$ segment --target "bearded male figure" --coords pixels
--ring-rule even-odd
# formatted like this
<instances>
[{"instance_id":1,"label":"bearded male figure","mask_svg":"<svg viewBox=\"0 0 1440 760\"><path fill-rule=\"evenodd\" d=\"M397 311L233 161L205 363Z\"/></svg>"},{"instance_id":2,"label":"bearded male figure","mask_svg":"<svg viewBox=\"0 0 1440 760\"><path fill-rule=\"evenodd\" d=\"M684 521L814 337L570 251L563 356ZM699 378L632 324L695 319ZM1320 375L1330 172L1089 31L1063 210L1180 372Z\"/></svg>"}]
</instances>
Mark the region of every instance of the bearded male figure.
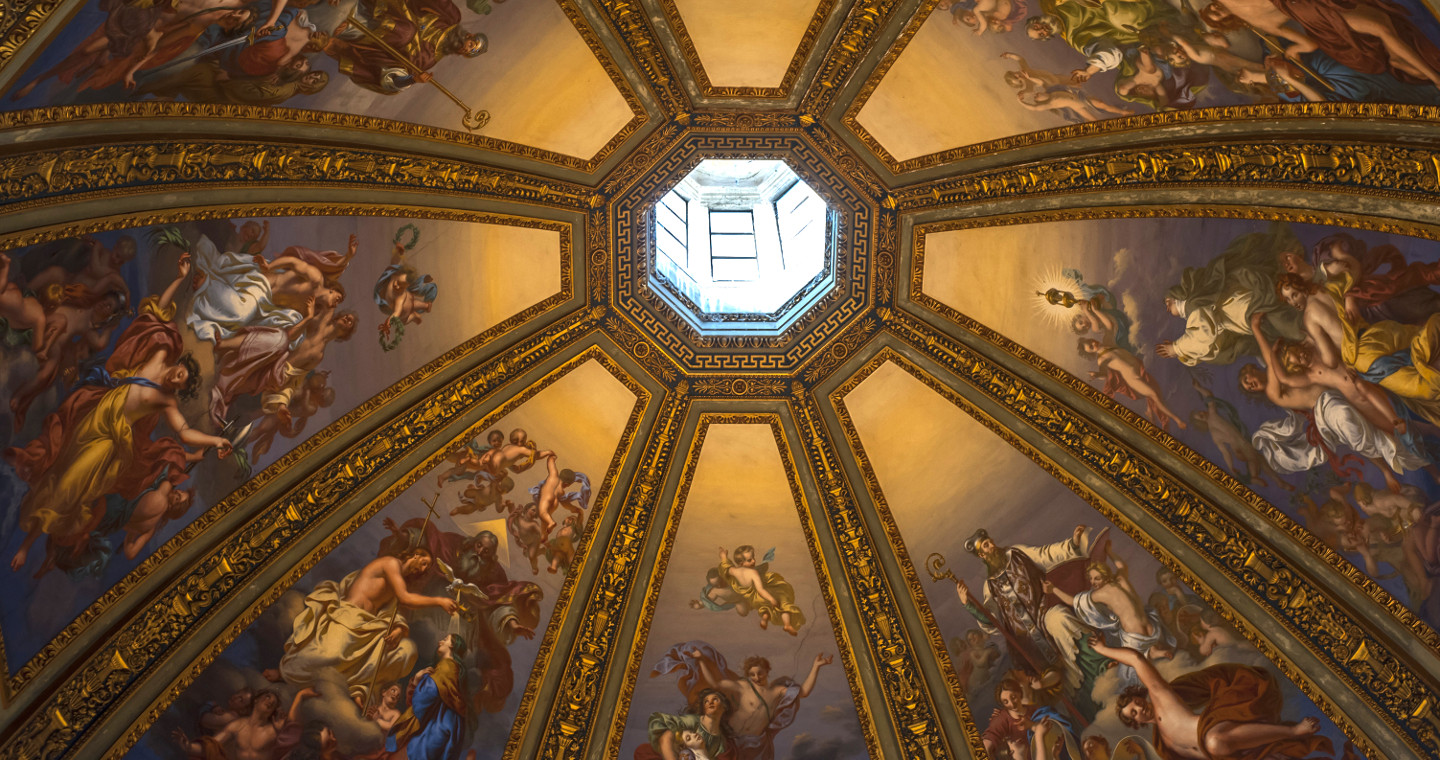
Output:
<instances>
[{"instance_id":1,"label":"bearded male figure","mask_svg":"<svg viewBox=\"0 0 1440 760\"><path fill-rule=\"evenodd\" d=\"M341 72L357 85L371 91L387 95L399 92L418 82L430 81L432 68L446 55L458 54L471 59L488 50L488 41L484 34L469 34L462 29L460 11L451 0L361 0L354 11L356 19L394 50L400 53L421 70L414 71L373 38L346 22L336 28L335 36L324 49L325 54L335 59Z\"/></svg>"},{"instance_id":2,"label":"bearded male figure","mask_svg":"<svg viewBox=\"0 0 1440 760\"><path fill-rule=\"evenodd\" d=\"M434 560L428 549L414 548L397 557L381 556L338 582L324 580L306 597L304 610L295 618L278 670L268 670L265 677L305 688L317 684L323 671L334 670L346 680L350 697L363 709L369 700L371 684L385 684L408 676L418 657L415 644L408 637L409 627L398 608L438 607L448 614L454 614L459 606L450 598L425 596L411 592L409 586L423 582Z\"/></svg>"},{"instance_id":3,"label":"bearded male figure","mask_svg":"<svg viewBox=\"0 0 1440 760\"><path fill-rule=\"evenodd\" d=\"M1069 539L1041 546L999 546L984 529L977 530L965 543L966 550L983 560L986 570L983 600L976 600L965 582L957 580L957 595L986 633L1004 635L1016 666L1029 667L1035 674L1055 684L1055 675L1063 675L1065 690L1076 696L1077 707L1091 712L1087 687L1101 668L1094 657L1080 648L1080 639L1089 632L1073 611L1043 587L1049 582L1062 589L1083 588L1085 582L1080 574L1092 554L1092 547L1103 548L1108 541L1104 531L1092 541L1090 528L1077 526Z\"/></svg>"}]
</instances>

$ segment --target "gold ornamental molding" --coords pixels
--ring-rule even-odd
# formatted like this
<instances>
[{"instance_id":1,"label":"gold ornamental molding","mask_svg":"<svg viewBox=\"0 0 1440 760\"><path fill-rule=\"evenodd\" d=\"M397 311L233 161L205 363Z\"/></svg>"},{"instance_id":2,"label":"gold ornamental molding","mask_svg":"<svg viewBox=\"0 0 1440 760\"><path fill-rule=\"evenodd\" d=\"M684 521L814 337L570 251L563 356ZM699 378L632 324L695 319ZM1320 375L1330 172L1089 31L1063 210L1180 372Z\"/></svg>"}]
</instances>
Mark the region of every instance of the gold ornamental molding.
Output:
<instances>
[{"instance_id":1,"label":"gold ornamental molding","mask_svg":"<svg viewBox=\"0 0 1440 760\"><path fill-rule=\"evenodd\" d=\"M813 394L797 385L789 402L810 471L819 491L828 529L843 560L840 568L863 626L846 635L863 639L878 677L888 718L894 727L905 759L941 760L958 756L957 748L949 747L939 725L939 711L950 707L933 703L920 667L915 658L914 634L905 627L896 596L910 593L909 589L893 589L880 566L879 549L859 516L857 499L839 461L837 447L821 415Z\"/></svg>"},{"instance_id":2,"label":"gold ornamental molding","mask_svg":"<svg viewBox=\"0 0 1440 760\"><path fill-rule=\"evenodd\" d=\"M1044 144L1133 132L1160 127L1241 122L1264 124L1286 119L1348 119L1440 122L1440 107L1412 105L1332 102L1320 103L1246 105L1169 111L1107 119L1036 131L958 147L905 160L898 160L858 122L858 115L920 28L928 19L939 0L924 0L896 40L873 69L844 112L841 122L890 171L896 175L938 167L964 159Z\"/></svg>"},{"instance_id":3,"label":"gold ornamental molding","mask_svg":"<svg viewBox=\"0 0 1440 760\"><path fill-rule=\"evenodd\" d=\"M7 705L97 619L112 609L144 580L159 570L178 550L202 537L214 524L234 511L237 507L312 454L413 389L455 366L460 360L574 297L573 229L571 224L508 216L407 206L384 206L368 204L291 204L287 203L176 209L164 212L109 217L0 237L0 251L111 230L209 220L267 216L330 216L397 217L512 226L560 232L560 288L557 293L521 311L450 350L348 412L301 443L197 517L157 549L67 625L29 660L0 681L0 696ZM0 632L0 664L5 662L3 632Z\"/></svg>"},{"instance_id":4,"label":"gold ornamental molding","mask_svg":"<svg viewBox=\"0 0 1440 760\"><path fill-rule=\"evenodd\" d=\"M666 394L646 444L637 473L623 502L621 519L612 533L590 597L566 612L580 615L579 627L569 651L558 651L566 665L554 691L553 707L543 722L545 728L539 743L541 756L554 760L576 760L586 756L591 740L608 733L613 716L602 715L600 700L613 659L627 650L617 637L640 569L640 561L656 511L663 475L672 462L684 421L690 407L685 380L681 380L673 391Z\"/></svg>"},{"instance_id":5,"label":"gold ornamental molding","mask_svg":"<svg viewBox=\"0 0 1440 760\"><path fill-rule=\"evenodd\" d=\"M625 47L634 68L645 80L658 100L665 114L672 116L686 111L690 100L679 83L678 73L672 68L645 10L639 0L595 0L596 7L604 16L612 32Z\"/></svg>"},{"instance_id":6,"label":"gold ornamental molding","mask_svg":"<svg viewBox=\"0 0 1440 760\"><path fill-rule=\"evenodd\" d=\"M38 30L54 13L64 0L24 0L20 2L8 3L0 15L0 72L10 63L20 48L32 38Z\"/></svg>"},{"instance_id":7,"label":"gold ornamental molding","mask_svg":"<svg viewBox=\"0 0 1440 760\"><path fill-rule=\"evenodd\" d=\"M1369 757L1379 757L1344 713L1335 708L1299 667L1270 642L1256 626L1233 609L1230 604L1159 543L1072 474L984 411L953 390L947 383L891 349L885 347L831 394L831 400L884 530L889 546L897 557L911 595L922 618L934 654L942 666L950 694L960 712L974 755L984 757L977 724L969 708L967 695L949 654L919 577L843 399L883 364L893 363L1016 448L1094 508L1104 518L1118 526L1145 551L1152 555L1193 589L1230 624L1235 627L1333 720Z\"/></svg>"},{"instance_id":8,"label":"gold ornamental molding","mask_svg":"<svg viewBox=\"0 0 1440 760\"><path fill-rule=\"evenodd\" d=\"M617 760L633 693L643 666L642 661L650 627L684 510L707 434L712 425L764 424L769 426L776 444L814 568L839 651L838 658L844 669L870 758L881 757L869 704L860 682L858 666L847 629L839 614L832 578L836 576L823 559L809 505L800 484L794 459L780 416L774 413L701 413L696 431L688 440L689 452L684 462L674 502L663 528L661 544L647 585L631 653L626 665L624 680L614 711L615 718L606 740L605 753L606 760Z\"/></svg>"},{"instance_id":9,"label":"gold ornamental molding","mask_svg":"<svg viewBox=\"0 0 1440 760\"><path fill-rule=\"evenodd\" d=\"M1099 407L1194 467L1244 505L1299 541L1311 554L1355 585L1433 651L1440 651L1440 635L1363 571L1221 467L1080 378L985 325L923 292L923 278L927 235L940 232L998 226L1102 218L1225 218L1313 224L1343 224L1354 228L1440 240L1440 225L1398 222L1348 215L1299 213L1251 207L1187 207L1177 208L1128 207L1108 209L1106 215L1096 215L1082 209L1011 215L917 226L909 282L910 301L957 325Z\"/></svg>"},{"instance_id":10,"label":"gold ornamental molding","mask_svg":"<svg viewBox=\"0 0 1440 760\"><path fill-rule=\"evenodd\" d=\"M897 207L902 211L922 211L954 205L1019 197L1107 190L1176 187L1230 186L1336 192L1434 202L1440 195L1440 148L1418 145L1354 141L1328 143L1268 138L1261 140L1236 140L1207 144L1103 151L1078 157L1043 160L1021 166L965 174L908 187L895 193Z\"/></svg>"},{"instance_id":11,"label":"gold ornamental molding","mask_svg":"<svg viewBox=\"0 0 1440 760\"><path fill-rule=\"evenodd\" d=\"M1393 650L1363 622L1363 615L1341 605L1318 589L1304 568L1281 556L1222 509L1217 508L1169 472L1038 387L906 312L894 312L886 324L891 333L1036 430L1137 504L1270 613L1296 643L1307 648L1401 737L1418 756L1440 756L1440 692L1416 675L1417 665ZM1312 683L1310 695L1338 724L1352 726ZM1297 682L1308 677L1293 666ZM832 396L832 403L839 403L842 396Z\"/></svg>"},{"instance_id":12,"label":"gold ornamental molding","mask_svg":"<svg viewBox=\"0 0 1440 760\"><path fill-rule=\"evenodd\" d=\"M802 100L800 109L802 113L818 116L826 114L835 103L840 91L875 45L879 37L894 19L898 10L904 3L899 0L856 0L851 7L828 52L822 61Z\"/></svg>"},{"instance_id":13,"label":"gold ornamental molding","mask_svg":"<svg viewBox=\"0 0 1440 760\"><path fill-rule=\"evenodd\" d=\"M129 691L160 666L171 649L188 639L204 618L244 587L255 574L283 558L286 549L365 486L394 475L388 470L410 451L426 442L458 417L500 393L524 373L553 358L597 327L597 314L587 309L573 314L471 370L324 464L321 468L231 533L222 545L208 552L124 625L104 640L64 683L12 724L18 728L0 748L0 760L68 757L129 695ZM309 451L309 440L271 468L276 471ZM394 397L388 391L367 403L365 410L377 409ZM151 705L148 720L152 721L163 708ZM167 703L180 692L173 687L162 701ZM133 743L140 733L132 729L125 741Z\"/></svg>"},{"instance_id":14,"label":"gold ornamental molding","mask_svg":"<svg viewBox=\"0 0 1440 760\"><path fill-rule=\"evenodd\" d=\"M364 188L406 189L440 193L473 195L575 210L588 208L591 192L582 186L507 170L492 169L471 162L393 154L379 151L236 141L170 141L89 146L0 155L0 196L7 203L2 208L11 213L43 206L147 192L173 193L215 186L281 186L289 184L326 184Z\"/></svg>"},{"instance_id":15,"label":"gold ornamental molding","mask_svg":"<svg viewBox=\"0 0 1440 760\"><path fill-rule=\"evenodd\" d=\"M279 107L148 101L56 106L0 112L0 131L41 127L51 124L96 120L174 118L222 119L256 123L285 123L365 131L478 148L591 174L647 121L644 105L583 15L575 0L555 0L631 110L632 118L591 157L577 157L469 132L347 113ZM56 9L62 0L44 0L29 4L29 9L9 18L18 22L34 16L34 23L23 27L24 37L11 44L19 32L10 33L0 29L0 68L4 67L17 50ZM78 2L49 42L54 42L85 5ZM0 12L0 24L7 18Z\"/></svg>"},{"instance_id":16,"label":"gold ornamental molding","mask_svg":"<svg viewBox=\"0 0 1440 760\"><path fill-rule=\"evenodd\" d=\"M383 494L365 504L315 548L299 558L263 595L250 603L232 623L171 681L166 691L151 703L149 708L105 754L109 760L119 760L161 716L172 702L212 664L221 652L325 556L340 546L351 534L442 462L449 455L461 451L469 442L549 386L586 362L596 361L637 397L620 441L594 502L602 513L609 508L609 498L618 472L630 455L641 419L652 394L598 347L583 350L519 392L426 459L392 481ZM515 758L540 691L541 674L550 667L560 628L573 598L579 574L566 576L539 647L535 664L519 702L518 711L502 758L509 760ZM587 526L576 549L576 557L584 557L594 537L594 524ZM244 550L232 542L219 550L226 554Z\"/></svg>"},{"instance_id":17,"label":"gold ornamental molding","mask_svg":"<svg viewBox=\"0 0 1440 760\"><path fill-rule=\"evenodd\" d=\"M816 48L821 28L839 0L820 0L815 13L804 31L800 42L783 76L781 83L775 87L713 86L710 80L674 0L656 0L680 48L681 56L692 75L700 96L708 98L748 98L781 99L786 98L792 93L802 68Z\"/></svg>"}]
</instances>

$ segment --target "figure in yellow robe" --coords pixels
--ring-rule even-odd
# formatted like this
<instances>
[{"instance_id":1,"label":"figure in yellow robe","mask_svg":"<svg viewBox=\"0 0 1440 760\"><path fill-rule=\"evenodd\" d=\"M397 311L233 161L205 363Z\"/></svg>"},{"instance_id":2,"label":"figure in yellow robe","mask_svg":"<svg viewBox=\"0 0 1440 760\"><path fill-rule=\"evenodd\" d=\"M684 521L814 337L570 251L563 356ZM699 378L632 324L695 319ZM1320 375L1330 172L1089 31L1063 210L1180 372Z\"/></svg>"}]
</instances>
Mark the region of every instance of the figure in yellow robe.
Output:
<instances>
[{"instance_id":1,"label":"figure in yellow robe","mask_svg":"<svg viewBox=\"0 0 1440 760\"><path fill-rule=\"evenodd\" d=\"M735 549L733 562L724 548L720 549L720 563L717 569L720 576L735 594L744 599L747 605L759 613L761 628L768 628L770 621L778 619L787 633L798 636L798 629L806 622L803 613L795 603L795 593L792 585L779 574L768 570L768 562L756 566L754 546L744 545Z\"/></svg>"},{"instance_id":2,"label":"figure in yellow robe","mask_svg":"<svg viewBox=\"0 0 1440 760\"><path fill-rule=\"evenodd\" d=\"M1423 324L1413 325L1390 321L1370 323L1350 318L1343 307L1346 292L1353 286L1354 280L1350 274L1344 274L1324 286L1334 301L1343 330L1343 344L1339 347L1343 362L1357 371L1364 379L1377 384L1404 400L1405 404L1431 423L1440 424L1440 370L1431 364L1440 356L1440 313L1432 314Z\"/></svg>"}]
</instances>

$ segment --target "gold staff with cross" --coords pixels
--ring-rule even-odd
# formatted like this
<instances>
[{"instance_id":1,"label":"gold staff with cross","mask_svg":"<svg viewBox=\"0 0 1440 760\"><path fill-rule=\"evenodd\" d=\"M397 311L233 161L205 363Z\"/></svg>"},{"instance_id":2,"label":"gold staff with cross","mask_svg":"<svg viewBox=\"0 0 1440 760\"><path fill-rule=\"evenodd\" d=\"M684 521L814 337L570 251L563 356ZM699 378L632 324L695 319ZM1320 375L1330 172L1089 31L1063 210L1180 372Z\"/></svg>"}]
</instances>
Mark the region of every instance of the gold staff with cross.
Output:
<instances>
[{"instance_id":1,"label":"gold staff with cross","mask_svg":"<svg viewBox=\"0 0 1440 760\"><path fill-rule=\"evenodd\" d=\"M428 527L432 519L436 514L436 506L440 492L437 492L429 501L421 497L421 502L428 508L419 533L419 538L423 547ZM367 690L365 702L361 709L362 717L367 714L376 688L381 668L377 667ZM391 611L385 634L381 637L387 639L394 627L400 605L397 597ZM432 553L432 561L438 561L438 558L434 558Z\"/></svg>"},{"instance_id":2,"label":"gold staff with cross","mask_svg":"<svg viewBox=\"0 0 1440 760\"><path fill-rule=\"evenodd\" d=\"M490 121L490 113L483 109L475 111L445 87L428 72L386 42L378 35L355 18L353 14L348 14L347 19L348 23L367 37L388 54L398 63L407 69L416 80L428 82L463 110L462 124L469 130L473 131L482 128Z\"/></svg>"}]
</instances>

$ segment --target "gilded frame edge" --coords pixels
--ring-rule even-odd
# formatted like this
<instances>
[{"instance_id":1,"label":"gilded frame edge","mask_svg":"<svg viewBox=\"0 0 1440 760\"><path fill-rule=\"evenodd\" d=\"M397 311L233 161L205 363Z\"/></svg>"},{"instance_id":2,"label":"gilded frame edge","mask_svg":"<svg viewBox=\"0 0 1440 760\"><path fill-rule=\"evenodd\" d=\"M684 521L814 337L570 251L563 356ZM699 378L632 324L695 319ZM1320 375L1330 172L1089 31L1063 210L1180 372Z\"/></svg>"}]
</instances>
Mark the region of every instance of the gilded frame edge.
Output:
<instances>
[{"instance_id":1,"label":"gilded frame edge","mask_svg":"<svg viewBox=\"0 0 1440 760\"><path fill-rule=\"evenodd\" d=\"M700 96L707 98L748 98L783 99L792 95L802 69L816 49L820 32L840 0L820 0L802 35L800 43L790 61L779 85L774 87L742 86L713 86L710 80L674 0L655 0L661 9L667 24L680 49L682 60L689 69Z\"/></svg>"},{"instance_id":2,"label":"gilded frame edge","mask_svg":"<svg viewBox=\"0 0 1440 760\"><path fill-rule=\"evenodd\" d=\"M606 287L613 310L664 354L679 372L689 377L739 371L789 376L844 333L863 311L858 305L875 303L874 267L868 263L878 247L885 225L894 221L860 182L834 163L832 156L803 129L785 127L721 132L689 126L642 158L645 169L625 178L624 188L613 191L617 199L609 204L609 240L613 246L613 270ZM618 273L628 261L638 273L646 272L649 234L644 222L649 203L664 193L654 190L637 197L634 186L656 172L658 163L680 159L674 169L664 169L666 176L680 176L708 157L763 157L787 161L800 177L820 186L828 204L837 205L834 190L818 180L823 171L835 177L855 199L838 205L848 210L849 223L841 224L842 238L836 250L836 285L777 337L734 336L704 338L667 304L650 294L643 282L632 278L623 289ZM775 350L756 355L766 363L742 367L702 366L735 347L761 347ZM714 146L702 144L709 139L727 140L730 145ZM656 322L669 313L674 324ZM808 337L818 333L823 337L806 345ZM682 357L673 342L687 350ZM767 140L777 145L760 144Z\"/></svg>"},{"instance_id":3,"label":"gilded frame edge","mask_svg":"<svg viewBox=\"0 0 1440 760\"><path fill-rule=\"evenodd\" d=\"M607 760L618 760L633 695L643 664L645 648L669 561L706 437L712 425L736 425L765 424L771 429L792 496L836 641L841 661L870 757L881 758L868 697L858 677L858 662L850 635L839 615L834 583L818 544L818 532L785 429L782 413L775 411L694 411L697 420L694 432L686 437L688 448L675 491L673 508L667 514L655 560L645 586L631 654L626 663L615 714L620 717L606 734L603 757Z\"/></svg>"},{"instance_id":4,"label":"gilded frame edge","mask_svg":"<svg viewBox=\"0 0 1440 760\"><path fill-rule=\"evenodd\" d=\"M586 21L575 0L554 0L596 59L631 111L632 118L589 159L454 129L355 114L299 108L150 101L48 106L0 112L0 132L60 122L135 118L172 117L309 124L355 131L375 132L433 142L458 144L592 174L651 118L642 101L603 42ZM86 4L83 0L75 4L42 47L56 43ZM38 1L28 12L38 25L47 21L64 0L47 0L52 4L47 10ZM0 45L0 74L19 49L35 42L29 37L8 49ZM30 70L13 71L14 79Z\"/></svg>"},{"instance_id":5,"label":"gilded frame edge","mask_svg":"<svg viewBox=\"0 0 1440 760\"><path fill-rule=\"evenodd\" d=\"M1269 638L1178 560L1164 545L1156 542L1110 503L1057 462L1004 426L1000 421L949 387L946 382L888 345L880 349L830 393L828 399L845 434L853 458L862 475L873 507L880 520L887 544L898 560L908 590L925 626L925 634L942 669L951 699L960 712L972 753L979 758L988 757L980 740L980 732L934 616L915 566L843 398L886 363L894 364L1016 449L1120 529L1140 547L1177 575L1233 626L1312 701L1368 757L1380 757L1366 737ZM958 381L969 383L963 377L952 376Z\"/></svg>"},{"instance_id":6,"label":"gilded frame edge","mask_svg":"<svg viewBox=\"0 0 1440 760\"><path fill-rule=\"evenodd\" d=\"M1042 145L1059 145L1079 139L1135 132L1148 129L1183 125L1246 122L1263 123L1289 119L1322 118L1440 122L1440 107L1374 103L1328 103L1264 104L1221 106L1133 115L1037 130L983 141L900 160L896 159L858 120L859 114L919 30L929 19L939 0L922 0L921 5L894 42L872 69L840 118L847 130L894 176L935 168L969 158Z\"/></svg>"},{"instance_id":7,"label":"gilded frame edge","mask_svg":"<svg viewBox=\"0 0 1440 760\"><path fill-rule=\"evenodd\" d=\"M544 229L559 232L560 291L506 318L428 362L317 431L192 520L176 534L159 546L119 581L104 592L23 665L11 674L5 657L4 636L0 630L0 665L6 668L6 677L0 681L0 699L8 707L40 673L44 672L95 619L110 610L135 586L162 567L183 545L195 539L314 450L343 435L349 429L377 413L393 399L454 366L467 355L500 338L534 318L568 302L575 296L573 247L577 223L530 218L514 215L356 202L316 204L267 203L187 207L137 214L114 215L80 222L58 224L0 236L0 251L87 234L160 224L189 222L252 216L332 216L359 215L384 218L399 217Z\"/></svg>"},{"instance_id":8,"label":"gilded frame edge","mask_svg":"<svg viewBox=\"0 0 1440 760\"><path fill-rule=\"evenodd\" d=\"M369 500L347 518L341 528L331 533L235 616L223 633L207 644L203 652L173 677L162 695L146 706L144 718L135 722L104 753L105 760L121 760L180 695L240 635L326 555L338 548L346 539L437 466L449 454L459 451L467 442L538 395L543 390L589 361L596 361L637 397L594 503L610 509L608 501L623 463L631 457L642 417L653 401L653 394L599 346L591 344L512 395L457 436L391 482L381 494ZM502 758L514 760L532 718L544 672L551 667L559 629L570 612L579 575L570 575L563 582L516 713ZM580 549L588 557L599 520L593 520L585 529ZM514 382L493 388L487 399L512 389ZM386 479L393 468L386 468L371 479L371 483ZM282 558L276 557L263 567L271 566Z\"/></svg>"},{"instance_id":9,"label":"gilded frame edge","mask_svg":"<svg viewBox=\"0 0 1440 760\"><path fill-rule=\"evenodd\" d=\"M1150 207L1132 206L1100 210L1068 209L1000 215L915 225L911 250L909 298L915 306L931 311L1091 402L1182 460L1241 503L1302 543L1319 561L1350 581L1431 649L1440 650L1440 634L1366 575L1277 507L1211 461L1137 413L1060 367L994 330L924 292L925 239L928 234L971 229L1065 221L1160 218L1236 219L1334 225L1336 220L1354 228L1440 241L1440 225L1395 221L1350 214L1308 212L1241 206L1211 207Z\"/></svg>"}]
</instances>

